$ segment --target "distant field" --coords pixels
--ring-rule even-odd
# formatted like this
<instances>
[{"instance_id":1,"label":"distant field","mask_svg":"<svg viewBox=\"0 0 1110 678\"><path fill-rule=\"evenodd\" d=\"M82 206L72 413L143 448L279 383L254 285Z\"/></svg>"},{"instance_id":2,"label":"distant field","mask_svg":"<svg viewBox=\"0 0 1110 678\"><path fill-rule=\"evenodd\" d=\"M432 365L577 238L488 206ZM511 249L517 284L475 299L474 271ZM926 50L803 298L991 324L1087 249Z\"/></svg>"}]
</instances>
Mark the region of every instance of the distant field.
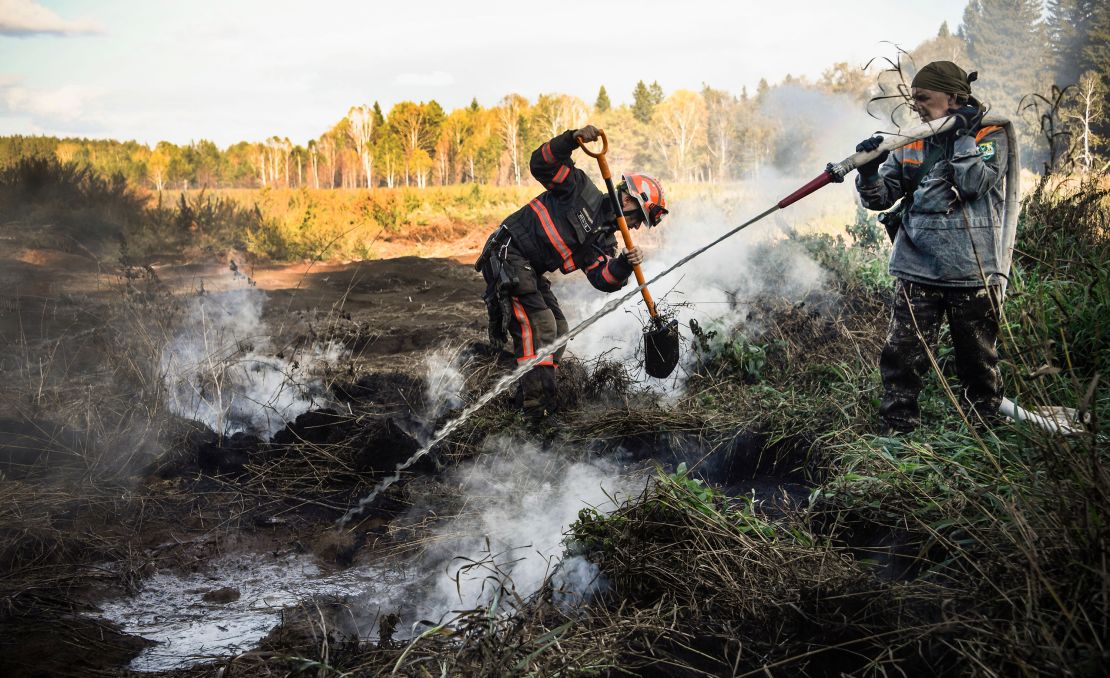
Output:
<instances>
[{"instance_id":1,"label":"distant field","mask_svg":"<svg viewBox=\"0 0 1110 678\"><path fill-rule=\"evenodd\" d=\"M194 243L219 241L227 246L239 246L257 256L275 260L318 258L340 260L377 259L411 255L465 259L476 254L491 228L543 190L537 185L510 187L464 185L444 187L379 189L232 189L163 192L160 205L179 209L183 196L199 215L204 206L222 206L213 217L216 228L191 227ZM670 223L699 215L707 208L731 221L740 221L778 199L790 184L784 180L711 185L703 184L681 184L665 186L671 211ZM825 197L790 213L788 222L799 229L838 232L855 218L853 199L834 189ZM153 194L150 205L157 207L159 198Z\"/></svg>"}]
</instances>

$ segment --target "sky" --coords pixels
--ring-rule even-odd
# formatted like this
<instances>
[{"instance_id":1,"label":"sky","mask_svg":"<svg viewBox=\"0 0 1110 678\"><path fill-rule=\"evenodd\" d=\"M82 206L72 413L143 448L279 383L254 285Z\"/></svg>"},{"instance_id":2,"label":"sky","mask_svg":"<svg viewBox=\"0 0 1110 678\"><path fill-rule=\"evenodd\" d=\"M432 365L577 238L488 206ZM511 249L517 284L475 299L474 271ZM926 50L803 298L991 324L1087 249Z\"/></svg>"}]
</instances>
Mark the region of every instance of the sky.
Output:
<instances>
[{"instance_id":1,"label":"sky","mask_svg":"<svg viewBox=\"0 0 1110 678\"><path fill-rule=\"evenodd\" d=\"M740 1L675 0L526 2L417 0L409 2L241 0L0 0L0 134L47 134L186 143L204 138L223 146L242 140L258 141L277 134L300 144L323 133L355 105L379 101L384 111L398 101L438 101L447 111L477 101L490 107L511 91L533 99L541 93L571 93L592 104L603 84L614 104L629 103L636 81L658 81L665 92L709 86L737 93L744 87L753 90L762 77L774 84L789 73L815 79L835 61L861 66L873 57L895 56L894 43L908 49L935 35L943 21L955 31L967 0Z\"/></svg>"}]
</instances>

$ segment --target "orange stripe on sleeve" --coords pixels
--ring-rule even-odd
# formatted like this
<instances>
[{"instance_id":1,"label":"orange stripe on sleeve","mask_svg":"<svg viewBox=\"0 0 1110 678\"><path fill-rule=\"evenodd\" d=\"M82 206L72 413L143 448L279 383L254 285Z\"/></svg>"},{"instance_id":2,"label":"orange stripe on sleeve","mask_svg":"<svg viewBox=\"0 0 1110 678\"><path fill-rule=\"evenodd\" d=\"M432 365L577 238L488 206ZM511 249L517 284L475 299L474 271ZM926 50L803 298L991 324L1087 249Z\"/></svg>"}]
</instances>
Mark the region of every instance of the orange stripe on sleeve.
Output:
<instances>
[{"instance_id":1,"label":"orange stripe on sleeve","mask_svg":"<svg viewBox=\"0 0 1110 678\"><path fill-rule=\"evenodd\" d=\"M977 133L975 138L977 142L981 141L983 137L987 136L989 134L1002 129L1002 127L998 126L988 126L981 129Z\"/></svg>"},{"instance_id":2,"label":"orange stripe on sleeve","mask_svg":"<svg viewBox=\"0 0 1110 678\"><path fill-rule=\"evenodd\" d=\"M620 283L614 276L612 276L609 270L609 263L608 260L602 270L602 276L604 280L610 284L615 285Z\"/></svg>"}]
</instances>

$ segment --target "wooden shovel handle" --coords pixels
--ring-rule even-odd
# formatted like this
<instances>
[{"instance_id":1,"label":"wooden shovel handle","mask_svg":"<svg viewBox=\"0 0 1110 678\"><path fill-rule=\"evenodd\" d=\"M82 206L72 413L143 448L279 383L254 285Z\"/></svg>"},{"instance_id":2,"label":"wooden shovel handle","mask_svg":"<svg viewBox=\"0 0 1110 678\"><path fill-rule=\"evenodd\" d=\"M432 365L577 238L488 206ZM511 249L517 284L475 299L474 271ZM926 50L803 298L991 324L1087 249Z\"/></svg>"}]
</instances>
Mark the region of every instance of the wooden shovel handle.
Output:
<instances>
[{"instance_id":1,"label":"wooden shovel handle","mask_svg":"<svg viewBox=\"0 0 1110 678\"><path fill-rule=\"evenodd\" d=\"M607 138L603 130L598 129L603 145L602 151L595 153L591 152L580 137L575 137L581 149L589 156L597 159L600 171L607 187L612 205L616 215L616 220L622 235L626 250L631 250L634 246L623 212L613 185L611 173L605 156L608 150ZM645 284L646 279L639 265L633 265L633 271L647 308L651 317L658 320L658 313L652 297Z\"/></svg>"},{"instance_id":2,"label":"wooden shovel handle","mask_svg":"<svg viewBox=\"0 0 1110 678\"><path fill-rule=\"evenodd\" d=\"M598 130L603 146L601 151L595 153L589 149L583 139L577 135L575 138L581 149L589 156L596 159L600 159L608 152L608 143L607 138L603 130Z\"/></svg>"}]
</instances>

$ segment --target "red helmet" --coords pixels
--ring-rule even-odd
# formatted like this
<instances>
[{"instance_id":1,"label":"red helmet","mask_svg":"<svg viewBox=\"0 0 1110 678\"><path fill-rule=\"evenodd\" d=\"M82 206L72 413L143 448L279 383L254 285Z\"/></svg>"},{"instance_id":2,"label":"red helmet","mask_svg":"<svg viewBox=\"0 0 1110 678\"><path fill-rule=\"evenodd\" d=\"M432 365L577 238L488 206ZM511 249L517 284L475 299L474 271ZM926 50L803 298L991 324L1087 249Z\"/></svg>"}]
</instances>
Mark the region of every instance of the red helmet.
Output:
<instances>
[{"instance_id":1,"label":"red helmet","mask_svg":"<svg viewBox=\"0 0 1110 678\"><path fill-rule=\"evenodd\" d=\"M649 226L657 226L668 211L662 187L659 181L650 175L637 173L622 174L622 180L619 187L632 196L639 206L643 214L645 224Z\"/></svg>"}]
</instances>

